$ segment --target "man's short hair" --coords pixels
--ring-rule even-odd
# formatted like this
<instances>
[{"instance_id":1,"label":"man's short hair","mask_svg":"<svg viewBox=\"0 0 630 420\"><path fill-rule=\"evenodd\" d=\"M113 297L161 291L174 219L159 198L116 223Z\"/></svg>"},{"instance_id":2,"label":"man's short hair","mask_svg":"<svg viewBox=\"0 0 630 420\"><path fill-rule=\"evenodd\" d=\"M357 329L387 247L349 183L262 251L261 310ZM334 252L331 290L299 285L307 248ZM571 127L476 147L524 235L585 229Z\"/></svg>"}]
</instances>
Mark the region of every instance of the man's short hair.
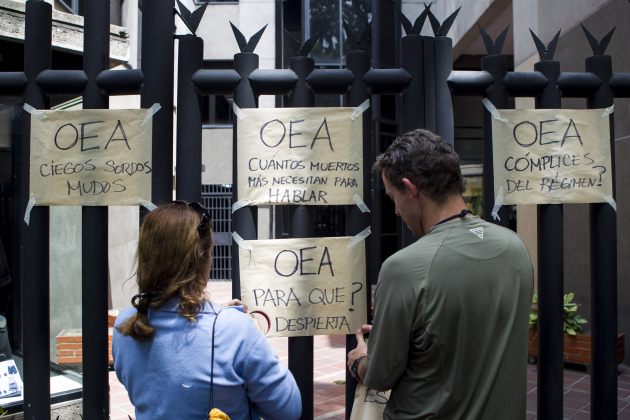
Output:
<instances>
[{"instance_id":1,"label":"man's short hair","mask_svg":"<svg viewBox=\"0 0 630 420\"><path fill-rule=\"evenodd\" d=\"M385 173L389 182L399 189L404 189L402 179L407 178L421 191L435 201L441 204L449 195L457 193L461 194L464 190L459 158L453 148L438 135L428 130L422 129L416 129L400 136L388 147L386 151L377 157L374 167L380 174Z\"/></svg>"}]
</instances>

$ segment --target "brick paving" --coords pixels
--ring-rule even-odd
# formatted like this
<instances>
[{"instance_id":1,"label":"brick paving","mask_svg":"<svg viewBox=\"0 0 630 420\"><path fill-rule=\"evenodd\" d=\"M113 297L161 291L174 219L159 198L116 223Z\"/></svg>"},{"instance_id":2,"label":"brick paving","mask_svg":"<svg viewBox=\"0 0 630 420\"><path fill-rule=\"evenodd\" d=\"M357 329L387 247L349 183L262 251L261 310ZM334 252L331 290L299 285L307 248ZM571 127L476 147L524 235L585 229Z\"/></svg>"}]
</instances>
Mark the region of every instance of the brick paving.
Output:
<instances>
[{"instance_id":1,"label":"brick paving","mask_svg":"<svg viewBox=\"0 0 630 420\"><path fill-rule=\"evenodd\" d=\"M334 420L345 419L345 336L314 336L314 419L319 420L329 419ZM564 369L564 396L563 419L590 419L590 376L583 370ZM125 420L134 419L134 409L129 400L125 389L118 381L114 372L110 372L110 402L111 420ZM630 420L630 369L620 365L620 374L618 378L618 420ZM527 420L537 419L537 365L528 365L527 401ZM218 302L228 301L231 295L231 282L211 282L210 287L211 297ZM269 341L283 364L288 365L288 338L271 338Z\"/></svg>"},{"instance_id":2,"label":"brick paving","mask_svg":"<svg viewBox=\"0 0 630 420\"><path fill-rule=\"evenodd\" d=\"M564 369L564 378L563 419L590 419L590 375L583 370ZM630 369L622 365L619 368L617 398L617 416L618 420L630 420ZM527 405L527 419L532 420L537 418L537 366L531 364L528 368Z\"/></svg>"}]
</instances>

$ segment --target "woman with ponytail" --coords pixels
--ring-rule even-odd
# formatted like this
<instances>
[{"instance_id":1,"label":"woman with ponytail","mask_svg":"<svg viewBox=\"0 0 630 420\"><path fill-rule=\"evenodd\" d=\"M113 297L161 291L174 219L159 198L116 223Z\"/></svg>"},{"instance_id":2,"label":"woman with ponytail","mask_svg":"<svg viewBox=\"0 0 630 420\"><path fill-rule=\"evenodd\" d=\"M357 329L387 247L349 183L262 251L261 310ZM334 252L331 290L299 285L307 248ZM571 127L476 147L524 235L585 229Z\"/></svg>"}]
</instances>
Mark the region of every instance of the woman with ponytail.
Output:
<instances>
[{"instance_id":1,"label":"woman with ponytail","mask_svg":"<svg viewBox=\"0 0 630 420\"><path fill-rule=\"evenodd\" d=\"M145 217L140 231L136 261L139 293L131 299L132 308L122 311L115 323L112 347L116 374L127 390L138 420L181 419L207 419L209 410L226 412L230 419L297 419L301 413L301 398L293 376L279 361L250 318L236 306L223 306L210 300L205 293L211 266L212 238L210 215L200 204L177 201L159 207Z\"/></svg>"}]
</instances>

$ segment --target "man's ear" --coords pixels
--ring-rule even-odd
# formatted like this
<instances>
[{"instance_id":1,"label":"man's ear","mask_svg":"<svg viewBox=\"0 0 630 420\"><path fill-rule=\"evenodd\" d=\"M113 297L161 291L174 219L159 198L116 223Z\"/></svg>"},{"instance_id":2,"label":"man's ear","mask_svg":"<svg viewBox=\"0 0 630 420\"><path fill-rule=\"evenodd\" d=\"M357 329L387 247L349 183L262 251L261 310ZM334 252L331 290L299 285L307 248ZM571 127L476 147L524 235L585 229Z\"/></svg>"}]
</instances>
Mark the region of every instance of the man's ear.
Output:
<instances>
[{"instance_id":1,"label":"man's ear","mask_svg":"<svg viewBox=\"0 0 630 420\"><path fill-rule=\"evenodd\" d=\"M401 182L403 185L406 192L412 197L413 197L417 196L418 192L418 190L416 186L407 178L403 178L402 177Z\"/></svg>"}]
</instances>

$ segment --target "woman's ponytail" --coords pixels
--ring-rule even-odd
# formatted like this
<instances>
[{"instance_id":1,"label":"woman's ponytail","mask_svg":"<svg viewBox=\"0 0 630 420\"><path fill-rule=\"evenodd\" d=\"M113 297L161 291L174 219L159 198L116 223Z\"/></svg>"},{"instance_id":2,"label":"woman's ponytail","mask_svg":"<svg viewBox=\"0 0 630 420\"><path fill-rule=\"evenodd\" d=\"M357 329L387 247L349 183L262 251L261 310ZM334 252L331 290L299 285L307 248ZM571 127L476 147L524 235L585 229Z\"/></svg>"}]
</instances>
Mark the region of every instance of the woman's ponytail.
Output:
<instances>
[{"instance_id":1,"label":"woman's ponytail","mask_svg":"<svg viewBox=\"0 0 630 420\"><path fill-rule=\"evenodd\" d=\"M131 302L138 312L132 316L118 327L118 331L125 335L130 336L137 340L146 341L150 340L153 336L155 331L148 318L148 310L152 299L156 294L152 292L140 293L132 297Z\"/></svg>"}]
</instances>

